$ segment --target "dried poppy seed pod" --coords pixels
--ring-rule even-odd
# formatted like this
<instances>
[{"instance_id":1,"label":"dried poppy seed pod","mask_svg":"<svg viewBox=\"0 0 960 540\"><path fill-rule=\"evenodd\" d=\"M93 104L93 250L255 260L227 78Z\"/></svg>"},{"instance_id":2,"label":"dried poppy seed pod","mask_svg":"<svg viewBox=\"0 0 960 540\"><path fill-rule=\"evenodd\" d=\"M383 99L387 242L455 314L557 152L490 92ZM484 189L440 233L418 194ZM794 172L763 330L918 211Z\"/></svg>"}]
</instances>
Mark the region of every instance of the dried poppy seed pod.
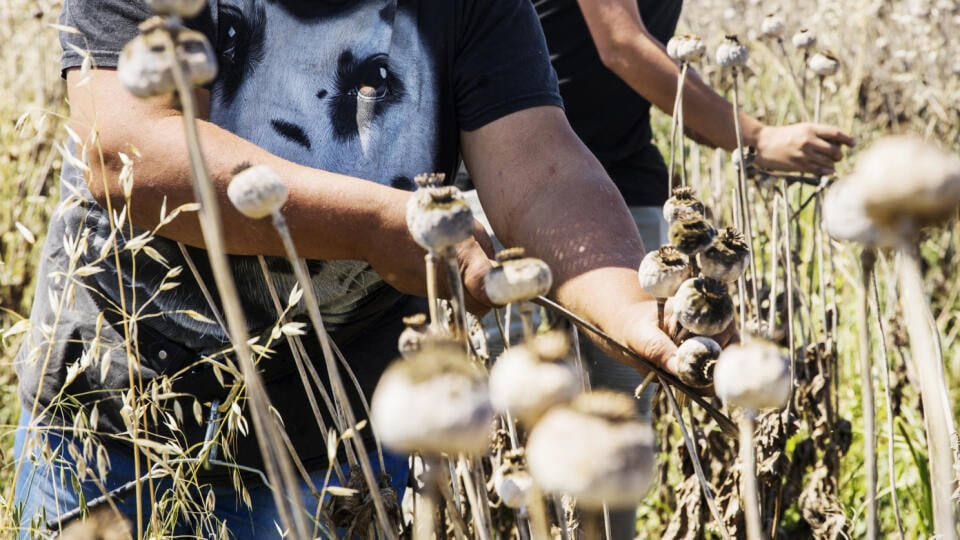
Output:
<instances>
[{"instance_id":1,"label":"dried poppy seed pod","mask_svg":"<svg viewBox=\"0 0 960 540\"><path fill-rule=\"evenodd\" d=\"M717 361L714 373L714 386L716 393L726 404L740 407L754 412L766 408L780 408L788 402L791 390L789 362L776 345L764 340L754 339L747 343L731 345L723 351Z\"/></svg>"},{"instance_id":2,"label":"dried poppy seed pod","mask_svg":"<svg viewBox=\"0 0 960 540\"><path fill-rule=\"evenodd\" d=\"M242 165L236 169L227 190L228 197L234 206L243 214L252 219L259 219L278 212L287 199L288 193L287 188L278 175L269 167L265 165L252 166Z\"/></svg>"},{"instance_id":3,"label":"dried poppy seed pod","mask_svg":"<svg viewBox=\"0 0 960 540\"><path fill-rule=\"evenodd\" d=\"M436 252L452 247L473 235L474 219L468 204L458 189L452 186L418 189L408 201L406 216L407 226L416 242L429 251Z\"/></svg>"},{"instance_id":4,"label":"dried poppy seed pod","mask_svg":"<svg viewBox=\"0 0 960 540\"><path fill-rule=\"evenodd\" d=\"M679 61L679 56L678 51L680 43L685 39L685 35L675 35L669 39L665 46L668 56L675 61Z\"/></svg>"},{"instance_id":5,"label":"dried poppy seed pod","mask_svg":"<svg viewBox=\"0 0 960 540\"><path fill-rule=\"evenodd\" d=\"M671 197L664 203L663 210L663 214L664 218L668 224L673 223L684 211L691 210L703 216L705 212L705 208L702 202L696 197L693 189L689 187L678 187L673 190Z\"/></svg>"},{"instance_id":6,"label":"dried poppy seed pod","mask_svg":"<svg viewBox=\"0 0 960 540\"><path fill-rule=\"evenodd\" d=\"M168 49L171 43L162 19L152 17L140 25L141 33L125 45L121 53L117 68L118 77L126 89L139 98L153 97L172 93L176 88L170 53ZM206 84L213 80L217 71L215 54L209 42L203 34L190 30L181 30L177 35L178 57L184 65L191 84L195 86Z\"/></svg>"},{"instance_id":7,"label":"dried poppy seed pod","mask_svg":"<svg viewBox=\"0 0 960 540\"><path fill-rule=\"evenodd\" d=\"M710 246L698 255L701 271L705 277L728 283L737 280L743 273L748 263L751 251L742 233L733 227L727 227L721 231Z\"/></svg>"},{"instance_id":8,"label":"dried poppy seed pod","mask_svg":"<svg viewBox=\"0 0 960 540\"><path fill-rule=\"evenodd\" d=\"M547 264L542 260L531 257L526 257L523 248L513 248L500 251L497 255L498 265L490 269L484 277L484 287L489 298L494 304L503 305L532 299L547 293L552 285L552 274Z\"/></svg>"},{"instance_id":9,"label":"dried poppy seed pod","mask_svg":"<svg viewBox=\"0 0 960 540\"><path fill-rule=\"evenodd\" d=\"M648 422L643 422L637 417L633 400L625 395L612 392L599 391L580 395L568 405L553 408L532 428L528 441L526 454L529 470L539 486L547 492L568 494L576 498L579 506L589 509L600 509L604 503L611 508L633 507L645 494L651 481L654 461L654 436Z\"/></svg>"},{"instance_id":10,"label":"dried poppy seed pod","mask_svg":"<svg viewBox=\"0 0 960 540\"><path fill-rule=\"evenodd\" d=\"M775 343L784 343L788 335L787 327L782 323L774 325L773 329L771 329L768 321L764 320L759 322L755 319L750 319L744 325L742 334L748 334L755 337L766 339Z\"/></svg>"},{"instance_id":11,"label":"dried poppy seed pod","mask_svg":"<svg viewBox=\"0 0 960 540\"><path fill-rule=\"evenodd\" d=\"M484 452L488 446L490 429L495 415L489 400L488 386L484 373L469 361L461 343L431 340L418 352L405 359L393 362L382 375L371 400L371 420L376 434L385 445L399 451L410 452L419 451L430 455Z\"/></svg>"},{"instance_id":12,"label":"dried poppy seed pod","mask_svg":"<svg viewBox=\"0 0 960 540\"><path fill-rule=\"evenodd\" d=\"M781 39L785 29L785 24L783 18L776 14L769 14L761 21L761 37L772 39Z\"/></svg>"},{"instance_id":13,"label":"dried poppy seed pod","mask_svg":"<svg viewBox=\"0 0 960 540\"><path fill-rule=\"evenodd\" d=\"M436 188L441 187L445 178L445 173L423 173L415 176L414 178L414 182L418 188L424 189L429 188Z\"/></svg>"},{"instance_id":14,"label":"dried poppy seed pod","mask_svg":"<svg viewBox=\"0 0 960 540\"><path fill-rule=\"evenodd\" d=\"M402 332L398 340L398 352L405 358L421 350L423 341L430 335L429 328L429 323L426 314L418 313L402 318L405 328Z\"/></svg>"},{"instance_id":15,"label":"dried poppy seed pod","mask_svg":"<svg viewBox=\"0 0 960 540\"><path fill-rule=\"evenodd\" d=\"M810 57L808 64L809 69L816 75L823 77L834 75L839 70L839 61L829 53L823 52L819 52Z\"/></svg>"},{"instance_id":16,"label":"dried poppy seed pod","mask_svg":"<svg viewBox=\"0 0 960 540\"><path fill-rule=\"evenodd\" d=\"M564 360L568 347L564 347L562 352L551 343L542 343L538 345L538 341L556 341L554 334L558 334L563 338L562 333L552 333L534 338L533 343L511 347L502 354L490 370L490 399L495 409L504 413L508 412L528 426L533 425L551 406L568 401L581 391L581 377L576 368Z\"/></svg>"},{"instance_id":17,"label":"dried poppy seed pod","mask_svg":"<svg viewBox=\"0 0 960 540\"><path fill-rule=\"evenodd\" d=\"M169 94L175 90L175 86L170 55L167 50L171 43L166 37L156 32L146 32L138 35L126 44L122 50L117 64L117 74L120 81L129 92L138 98L146 98Z\"/></svg>"},{"instance_id":18,"label":"dried poppy seed pod","mask_svg":"<svg viewBox=\"0 0 960 540\"><path fill-rule=\"evenodd\" d=\"M691 278L684 282L674 295L672 306L681 325L692 333L707 336L718 335L727 328L733 319L734 306L725 284L718 281L706 278Z\"/></svg>"},{"instance_id":19,"label":"dried poppy seed pod","mask_svg":"<svg viewBox=\"0 0 960 540\"><path fill-rule=\"evenodd\" d=\"M865 186L851 175L831 185L824 194L823 211L823 221L827 232L834 239L856 242L868 248L894 247L898 237L896 232L873 221L866 213L865 199L862 190Z\"/></svg>"},{"instance_id":20,"label":"dried poppy seed pod","mask_svg":"<svg viewBox=\"0 0 960 540\"><path fill-rule=\"evenodd\" d=\"M668 244L646 254L641 263L638 270L639 281L642 288L656 298L666 298L673 295L682 283L692 275L688 257Z\"/></svg>"},{"instance_id":21,"label":"dried poppy seed pod","mask_svg":"<svg viewBox=\"0 0 960 540\"><path fill-rule=\"evenodd\" d=\"M669 241L678 250L688 256L693 256L709 247L713 241L717 233L715 228L700 215L692 211L688 211L681 214L669 227Z\"/></svg>"},{"instance_id":22,"label":"dried poppy seed pod","mask_svg":"<svg viewBox=\"0 0 960 540\"><path fill-rule=\"evenodd\" d=\"M497 471L494 476L494 488L504 505L510 508L518 509L527 505L534 492L534 481L532 476L526 471L520 470L504 472Z\"/></svg>"},{"instance_id":23,"label":"dried poppy seed pod","mask_svg":"<svg viewBox=\"0 0 960 540\"><path fill-rule=\"evenodd\" d=\"M700 37L695 35L686 35L684 39L678 44L677 55L680 61L685 62L693 62L702 58L706 52L706 45Z\"/></svg>"},{"instance_id":24,"label":"dried poppy seed pod","mask_svg":"<svg viewBox=\"0 0 960 540\"><path fill-rule=\"evenodd\" d=\"M186 64L190 84L195 87L203 86L213 81L217 74L217 67L216 54L209 41L204 34L191 30L184 29L179 31L177 35L178 55L182 63Z\"/></svg>"},{"instance_id":25,"label":"dried poppy seed pod","mask_svg":"<svg viewBox=\"0 0 960 540\"><path fill-rule=\"evenodd\" d=\"M713 385L713 372L716 361L722 350L717 342L707 337L699 336L694 336L681 343L676 352L667 362L667 368L676 375L684 383L695 388L705 388Z\"/></svg>"},{"instance_id":26,"label":"dried poppy seed pod","mask_svg":"<svg viewBox=\"0 0 960 540\"><path fill-rule=\"evenodd\" d=\"M722 67L733 67L745 65L749 56L749 52L746 46L740 44L737 37L733 35L728 35L718 47L716 53L716 59L718 64Z\"/></svg>"},{"instance_id":27,"label":"dried poppy seed pod","mask_svg":"<svg viewBox=\"0 0 960 540\"><path fill-rule=\"evenodd\" d=\"M815 46L817 42L816 34L811 30L804 28L793 35L792 40L793 47L803 50L807 50Z\"/></svg>"},{"instance_id":28,"label":"dried poppy seed pod","mask_svg":"<svg viewBox=\"0 0 960 540\"><path fill-rule=\"evenodd\" d=\"M177 15L184 18L192 18L199 14L206 4L206 0L146 0L146 4L151 11L158 15Z\"/></svg>"},{"instance_id":29,"label":"dried poppy seed pod","mask_svg":"<svg viewBox=\"0 0 960 540\"><path fill-rule=\"evenodd\" d=\"M952 153L948 153L933 144L913 136L892 136L881 139L859 155L853 178L863 194L867 215L879 225L897 230L904 226L925 226L939 223L948 219L953 215L960 200L960 157Z\"/></svg>"}]
</instances>

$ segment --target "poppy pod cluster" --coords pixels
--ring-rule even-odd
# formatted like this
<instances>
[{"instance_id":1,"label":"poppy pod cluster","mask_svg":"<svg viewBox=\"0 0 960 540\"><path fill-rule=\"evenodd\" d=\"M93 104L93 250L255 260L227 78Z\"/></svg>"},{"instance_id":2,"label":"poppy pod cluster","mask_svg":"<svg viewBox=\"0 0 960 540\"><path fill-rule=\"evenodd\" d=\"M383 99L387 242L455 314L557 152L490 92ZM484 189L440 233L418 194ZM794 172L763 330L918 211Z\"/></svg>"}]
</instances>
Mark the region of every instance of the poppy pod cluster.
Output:
<instances>
[{"instance_id":1,"label":"poppy pod cluster","mask_svg":"<svg viewBox=\"0 0 960 540\"><path fill-rule=\"evenodd\" d=\"M676 188L664 207L664 215L670 225L669 234L671 244L647 253L638 270L639 283L647 292L661 300L671 297L671 305L681 325L693 334L712 335L724 331L732 319L733 305L725 284L737 280L744 271L750 255L750 250L742 234L734 228L726 228L719 234L704 216L705 208L688 187Z\"/></svg>"}]
</instances>

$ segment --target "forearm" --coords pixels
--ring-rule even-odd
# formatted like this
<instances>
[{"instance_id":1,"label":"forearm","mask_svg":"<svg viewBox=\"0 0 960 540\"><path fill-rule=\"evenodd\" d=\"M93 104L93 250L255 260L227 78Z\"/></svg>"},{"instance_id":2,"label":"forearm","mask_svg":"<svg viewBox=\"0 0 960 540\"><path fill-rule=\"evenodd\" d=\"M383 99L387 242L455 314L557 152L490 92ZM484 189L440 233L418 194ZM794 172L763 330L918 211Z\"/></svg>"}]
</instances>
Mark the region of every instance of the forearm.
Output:
<instances>
[{"instance_id":1,"label":"forearm","mask_svg":"<svg viewBox=\"0 0 960 540\"><path fill-rule=\"evenodd\" d=\"M580 0L580 5L603 63L635 91L667 114L673 114L679 69L675 62L669 58L663 45L645 29L634 1L628 0ZM706 143L729 150L736 148L737 144L733 121L733 105L713 90L696 73L688 72L684 85L684 118L686 126ZM740 119L744 134L744 144L754 145L764 124L741 112Z\"/></svg>"},{"instance_id":2,"label":"forearm","mask_svg":"<svg viewBox=\"0 0 960 540\"><path fill-rule=\"evenodd\" d=\"M302 166L280 158L211 123L200 120L198 129L206 163L218 197L227 250L234 254L283 255L283 248L269 219L252 220L235 211L225 193L234 168L243 163L268 165L278 173L288 187L289 198L283 210L300 255L314 259L366 259L375 246L389 251L407 247L415 252L411 258L421 255L406 230L404 214L408 193L372 182ZM118 208L127 202L117 179L122 167L119 152L127 154L133 160L134 180L127 214L135 224L151 230L158 225L164 197L168 210L195 200L182 118L173 112L166 113L159 103L128 101L135 99L122 94L112 100L105 96L117 96L116 77L105 71L96 80L98 94L84 86L70 85L72 125L75 131L84 135L95 127L98 133L97 144L87 149L87 159L92 172L87 183L98 202ZM195 213L184 213L159 229L158 234L194 246L204 246L203 236Z\"/></svg>"},{"instance_id":3,"label":"forearm","mask_svg":"<svg viewBox=\"0 0 960 540\"><path fill-rule=\"evenodd\" d=\"M545 123L525 122L519 117L508 117L498 122L518 140L530 142L522 150L511 152L495 145L496 137L465 145L465 156L492 226L506 246L523 246L529 254L547 261L554 276L554 295L559 302L616 336L622 329L610 327L623 319L611 315L617 308L650 298L639 286L635 273L644 253L642 240L622 198L597 161L571 132L558 109L547 113ZM498 155L498 160L482 159L488 155Z\"/></svg>"}]
</instances>

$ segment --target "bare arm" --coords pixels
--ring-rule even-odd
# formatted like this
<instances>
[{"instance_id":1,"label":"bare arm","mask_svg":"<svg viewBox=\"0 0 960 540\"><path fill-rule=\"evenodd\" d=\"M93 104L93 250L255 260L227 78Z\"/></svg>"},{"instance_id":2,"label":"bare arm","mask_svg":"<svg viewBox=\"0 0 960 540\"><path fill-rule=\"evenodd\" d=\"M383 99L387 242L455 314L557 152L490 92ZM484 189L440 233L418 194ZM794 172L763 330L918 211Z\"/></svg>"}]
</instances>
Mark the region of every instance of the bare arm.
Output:
<instances>
[{"instance_id":1,"label":"bare arm","mask_svg":"<svg viewBox=\"0 0 960 540\"><path fill-rule=\"evenodd\" d=\"M477 130L462 133L464 158L494 230L506 246L521 246L550 265L554 273L555 295L557 300L644 356L663 365L676 348L668 337L656 328L656 302L638 284L637 269L644 254L643 244L623 199L598 162L571 130L561 109L554 107L540 107L511 114Z\"/></svg>"},{"instance_id":2,"label":"bare arm","mask_svg":"<svg viewBox=\"0 0 960 540\"><path fill-rule=\"evenodd\" d=\"M578 0L603 63L642 96L668 114L672 113L679 71L661 43L648 32L643 23L635 0ZM832 172L834 162L842 158L842 146L855 144L850 137L833 127L821 124L803 123L780 127L768 126L741 112L744 145L757 147L760 165L773 169L783 169L822 174ZM694 73L688 73L684 88L684 116L687 127L711 144L730 151L736 148L737 144L733 123L733 106L707 85Z\"/></svg>"},{"instance_id":3,"label":"bare arm","mask_svg":"<svg viewBox=\"0 0 960 540\"><path fill-rule=\"evenodd\" d=\"M424 294L423 251L410 237L405 220L405 205L410 193L373 182L302 166L282 159L209 122L201 121L199 128L205 159L218 193L227 251L234 254L284 255L282 245L269 220L250 220L234 209L225 195L232 169L243 162L269 165L285 180L290 196L283 210L300 255L312 259L355 259L368 261L390 284L407 293ZM96 126L103 168L93 148L88 157L93 173L87 182L96 200L105 206L108 198L115 207L124 204L122 191L116 180L122 166L117 152L124 152L134 159L135 180L129 215L137 225L151 229L158 224L163 196L169 208L195 201L182 120L167 97L141 100L127 93L112 70L94 71L89 82L81 86L79 72L72 70L67 75L72 127L83 135ZM163 236L194 246L204 246L199 222L194 214L183 214L159 231ZM483 268L489 263L475 241L461 248L461 266ZM209 99L205 91L198 91L199 110L207 110ZM475 285L470 292L480 294ZM134 157L134 147L140 157Z\"/></svg>"}]
</instances>

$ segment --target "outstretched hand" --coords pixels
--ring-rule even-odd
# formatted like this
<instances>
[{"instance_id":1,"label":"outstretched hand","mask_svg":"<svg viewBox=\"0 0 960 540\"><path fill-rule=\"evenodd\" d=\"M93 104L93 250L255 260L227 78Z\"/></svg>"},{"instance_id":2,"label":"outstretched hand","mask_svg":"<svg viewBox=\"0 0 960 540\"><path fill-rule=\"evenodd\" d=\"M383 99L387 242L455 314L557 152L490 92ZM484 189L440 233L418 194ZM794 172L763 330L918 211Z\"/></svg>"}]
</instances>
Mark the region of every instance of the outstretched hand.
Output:
<instances>
[{"instance_id":1,"label":"outstretched hand","mask_svg":"<svg viewBox=\"0 0 960 540\"><path fill-rule=\"evenodd\" d=\"M757 133L755 145L757 152L757 165L770 170L785 170L825 175L833 173L835 163L843 158L843 146L855 146L855 140L835 127L823 124L804 122L783 126L765 126Z\"/></svg>"}]
</instances>

